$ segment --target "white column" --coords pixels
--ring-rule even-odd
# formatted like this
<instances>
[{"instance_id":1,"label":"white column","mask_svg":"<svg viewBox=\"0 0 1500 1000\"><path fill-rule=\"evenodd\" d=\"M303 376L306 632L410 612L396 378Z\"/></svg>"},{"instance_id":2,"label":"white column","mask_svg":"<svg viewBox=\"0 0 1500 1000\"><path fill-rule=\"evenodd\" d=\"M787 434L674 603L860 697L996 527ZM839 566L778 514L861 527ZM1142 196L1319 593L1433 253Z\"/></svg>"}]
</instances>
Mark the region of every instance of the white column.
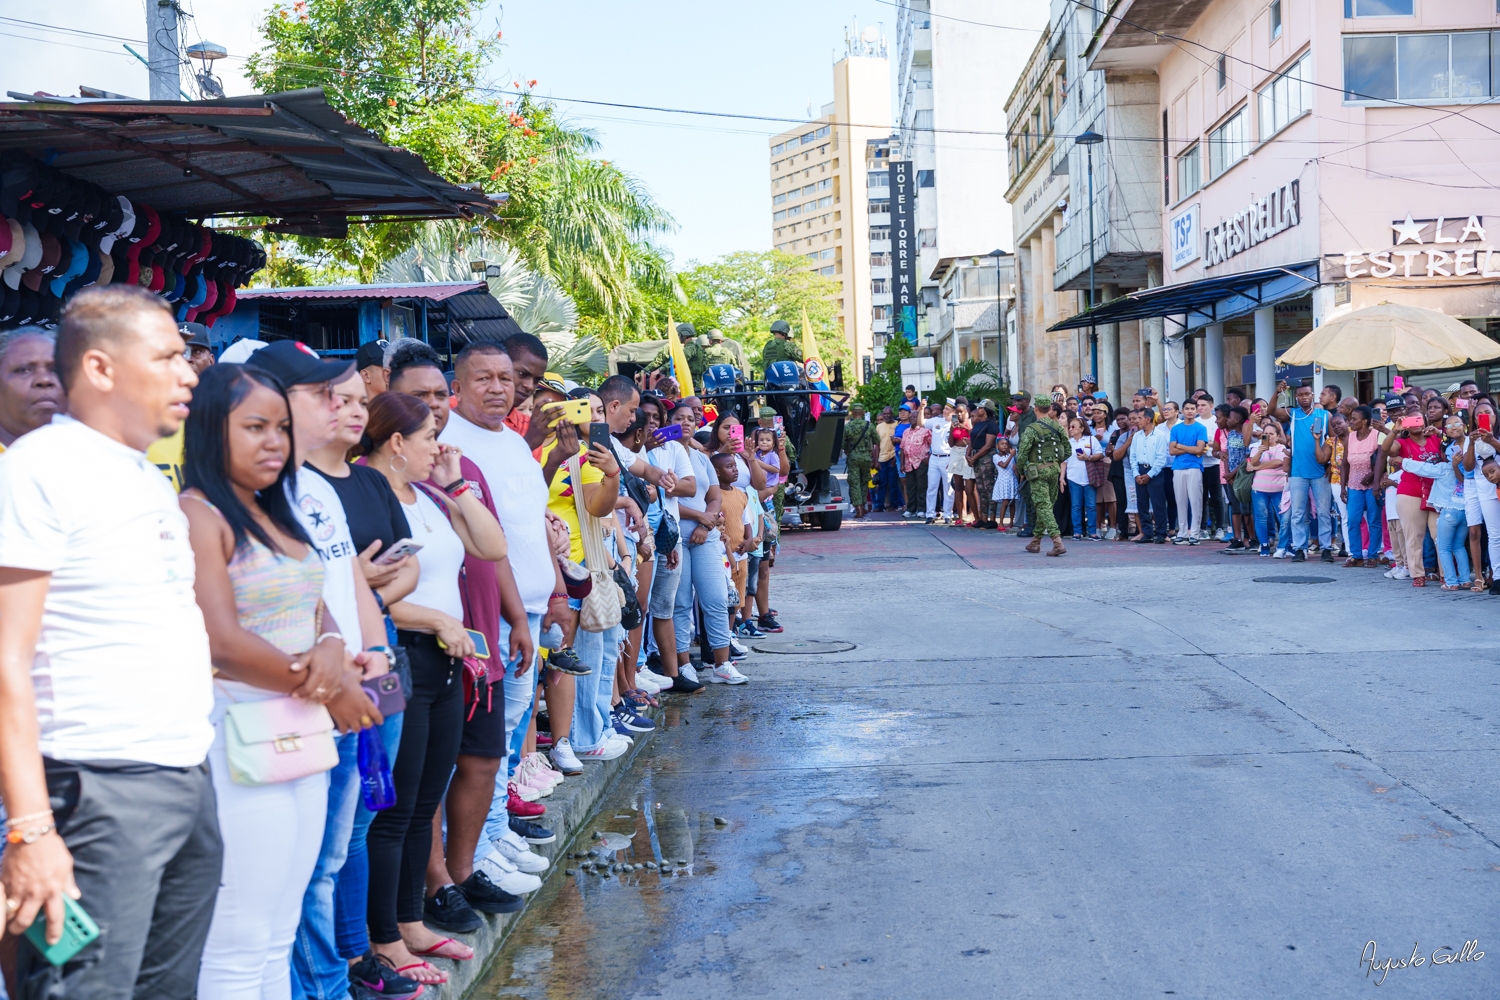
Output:
<instances>
[{"instance_id":1,"label":"white column","mask_svg":"<svg viewBox=\"0 0 1500 1000\"><path fill-rule=\"evenodd\" d=\"M1270 401L1274 397L1276 386L1275 372L1274 325L1274 307L1265 307L1254 312L1254 339L1256 379L1255 395Z\"/></svg>"},{"instance_id":2,"label":"white column","mask_svg":"<svg viewBox=\"0 0 1500 1000\"><path fill-rule=\"evenodd\" d=\"M1118 324L1109 324L1098 328L1099 346L1099 371L1094 373L1100 389L1108 393L1108 397L1113 405L1120 406L1119 364L1120 340ZM1107 302L1119 296L1118 286L1108 284L1101 287L1101 301Z\"/></svg>"},{"instance_id":3,"label":"white column","mask_svg":"<svg viewBox=\"0 0 1500 1000\"><path fill-rule=\"evenodd\" d=\"M1190 389L1187 376L1187 345L1186 338L1179 338L1173 343L1165 343L1165 337L1175 336L1180 330L1176 317L1164 321L1164 337L1163 348L1165 367L1165 390L1161 397L1163 401L1171 400L1180 403L1186 398Z\"/></svg>"},{"instance_id":4,"label":"white column","mask_svg":"<svg viewBox=\"0 0 1500 1000\"><path fill-rule=\"evenodd\" d=\"M1205 379L1204 386L1217 404L1224 402L1225 390L1223 346L1223 324L1211 324L1204 330L1204 357Z\"/></svg>"},{"instance_id":5,"label":"white column","mask_svg":"<svg viewBox=\"0 0 1500 1000\"><path fill-rule=\"evenodd\" d=\"M1150 371L1150 386L1156 390L1162 399L1166 400L1166 369L1162 339L1165 320L1160 317L1142 319L1142 329L1148 340Z\"/></svg>"}]
</instances>

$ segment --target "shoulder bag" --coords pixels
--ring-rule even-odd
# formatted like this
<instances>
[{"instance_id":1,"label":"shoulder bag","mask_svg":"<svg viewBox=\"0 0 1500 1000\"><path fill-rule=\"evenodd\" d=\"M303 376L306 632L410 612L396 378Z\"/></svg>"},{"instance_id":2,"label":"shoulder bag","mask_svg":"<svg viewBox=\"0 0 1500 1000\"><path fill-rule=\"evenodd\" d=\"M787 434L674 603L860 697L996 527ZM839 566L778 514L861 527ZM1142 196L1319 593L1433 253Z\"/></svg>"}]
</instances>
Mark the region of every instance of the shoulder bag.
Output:
<instances>
[{"instance_id":1,"label":"shoulder bag","mask_svg":"<svg viewBox=\"0 0 1500 1000\"><path fill-rule=\"evenodd\" d=\"M598 520L585 509L580 457L573 455L566 462L574 489L575 507L580 527L585 556L585 564L589 572L592 584L589 594L583 598L578 627L590 632L602 632L621 624L621 610L626 602L623 591L615 581L609 569L609 560Z\"/></svg>"}]
</instances>

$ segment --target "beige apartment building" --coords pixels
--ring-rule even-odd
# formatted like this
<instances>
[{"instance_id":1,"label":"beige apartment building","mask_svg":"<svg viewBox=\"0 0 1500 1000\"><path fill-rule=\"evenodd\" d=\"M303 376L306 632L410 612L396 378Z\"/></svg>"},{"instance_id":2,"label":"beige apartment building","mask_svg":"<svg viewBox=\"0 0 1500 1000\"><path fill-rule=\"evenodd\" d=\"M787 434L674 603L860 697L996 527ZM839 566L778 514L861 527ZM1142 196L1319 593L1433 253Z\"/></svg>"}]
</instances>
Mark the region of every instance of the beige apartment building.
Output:
<instances>
[{"instance_id":1,"label":"beige apartment building","mask_svg":"<svg viewBox=\"0 0 1500 1000\"><path fill-rule=\"evenodd\" d=\"M846 37L846 56L833 65L834 100L825 106L817 119L790 128L769 140L772 245L777 249L805 258L806 269L839 279L838 315L849 349L849 362L844 368L846 384L862 381L863 359L873 355L875 318L880 309L889 310L889 264L885 264L884 290L872 277L870 179L876 172L867 168L867 144L890 137L890 82L885 40L874 28L851 32Z\"/></svg>"}]
</instances>

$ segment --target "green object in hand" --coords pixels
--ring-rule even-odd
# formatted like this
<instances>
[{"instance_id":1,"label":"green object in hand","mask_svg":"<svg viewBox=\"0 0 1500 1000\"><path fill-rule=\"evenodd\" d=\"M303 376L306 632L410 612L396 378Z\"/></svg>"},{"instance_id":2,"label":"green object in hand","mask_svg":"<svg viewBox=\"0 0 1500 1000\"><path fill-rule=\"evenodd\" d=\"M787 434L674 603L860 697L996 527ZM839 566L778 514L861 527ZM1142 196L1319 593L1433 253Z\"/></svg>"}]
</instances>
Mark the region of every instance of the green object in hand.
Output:
<instances>
[{"instance_id":1,"label":"green object in hand","mask_svg":"<svg viewBox=\"0 0 1500 1000\"><path fill-rule=\"evenodd\" d=\"M38 913L37 920L25 931L25 936L44 958L53 966L62 966L99 937L99 928L85 910L74 900L64 895L63 934L56 944L48 945L46 941L46 916L45 909Z\"/></svg>"}]
</instances>

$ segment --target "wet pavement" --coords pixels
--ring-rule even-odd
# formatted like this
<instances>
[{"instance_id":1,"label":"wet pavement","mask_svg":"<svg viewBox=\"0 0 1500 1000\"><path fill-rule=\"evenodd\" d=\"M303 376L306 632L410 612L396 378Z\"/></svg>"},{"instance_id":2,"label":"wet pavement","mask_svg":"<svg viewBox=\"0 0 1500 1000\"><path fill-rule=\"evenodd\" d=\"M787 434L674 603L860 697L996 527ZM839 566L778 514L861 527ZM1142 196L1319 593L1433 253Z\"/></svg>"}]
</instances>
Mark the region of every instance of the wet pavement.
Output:
<instances>
[{"instance_id":1,"label":"wet pavement","mask_svg":"<svg viewBox=\"0 0 1500 1000\"><path fill-rule=\"evenodd\" d=\"M756 654L742 668L753 682L668 702L663 727L558 859L576 874L549 878L473 997L578 998L831 997L1339 997L1370 994L1388 957L1423 962L1386 971L1378 996L1477 998L1500 994L1500 679L1495 662L1500 600L1412 590L1369 571L1218 555L1220 549L1077 543L1062 560L1024 554L1021 540L960 529L886 523L788 536L772 587L788 639L854 644L831 653ZM1269 576L1329 579L1325 584L1254 583ZM607 862L657 869L583 871Z\"/></svg>"}]
</instances>

